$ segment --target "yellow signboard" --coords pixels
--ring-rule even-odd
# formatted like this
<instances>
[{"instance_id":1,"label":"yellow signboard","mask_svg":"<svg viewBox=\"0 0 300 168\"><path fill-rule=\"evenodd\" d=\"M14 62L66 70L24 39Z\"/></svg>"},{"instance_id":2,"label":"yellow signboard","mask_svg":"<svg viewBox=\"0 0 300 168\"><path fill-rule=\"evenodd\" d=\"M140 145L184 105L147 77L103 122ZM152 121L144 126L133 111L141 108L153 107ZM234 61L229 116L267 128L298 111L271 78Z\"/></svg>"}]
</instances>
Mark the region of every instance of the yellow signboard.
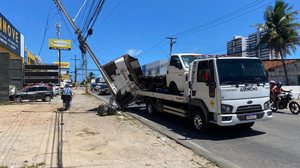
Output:
<instances>
[{"instance_id":1,"label":"yellow signboard","mask_svg":"<svg viewBox=\"0 0 300 168\"><path fill-rule=\"evenodd\" d=\"M66 69L70 68L70 63L68 62L61 62L61 64L60 68ZM53 62L54 65L59 65L59 62Z\"/></svg>"},{"instance_id":2,"label":"yellow signboard","mask_svg":"<svg viewBox=\"0 0 300 168\"><path fill-rule=\"evenodd\" d=\"M65 74L61 76L61 79L64 80L70 80L70 75L66 74Z\"/></svg>"},{"instance_id":3,"label":"yellow signboard","mask_svg":"<svg viewBox=\"0 0 300 168\"><path fill-rule=\"evenodd\" d=\"M71 50L71 40L55 39L49 39L49 49L58 50Z\"/></svg>"}]
</instances>

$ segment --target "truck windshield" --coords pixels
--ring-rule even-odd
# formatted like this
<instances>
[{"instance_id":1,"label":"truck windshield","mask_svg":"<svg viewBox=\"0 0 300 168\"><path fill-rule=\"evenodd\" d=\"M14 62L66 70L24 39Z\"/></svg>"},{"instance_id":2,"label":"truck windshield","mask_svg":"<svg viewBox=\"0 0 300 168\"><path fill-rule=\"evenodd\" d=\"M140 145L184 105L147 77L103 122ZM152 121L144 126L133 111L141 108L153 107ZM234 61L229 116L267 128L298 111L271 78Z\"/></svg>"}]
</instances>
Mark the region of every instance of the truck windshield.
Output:
<instances>
[{"instance_id":1,"label":"truck windshield","mask_svg":"<svg viewBox=\"0 0 300 168\"><path fill-rule=\"evenodd\" d=\"M189 68L190 63L195 60L198 59L202 59L206 57L203 55L182 55L181 57L185 68Z\"/></svg>"},{"instance_id":2,"label":"truck windshield","mask_svg":"<svg viewBox=\"0 0 300 168\"><path fill-rule=\"evenodd\" d=\"M256 83L267 83L268 81L266 72L262 63L261 60L255 59L221 59L217 60L217 65L219 76L220 85L233 84L237 84Z\"/></svg>"}]
</instances>

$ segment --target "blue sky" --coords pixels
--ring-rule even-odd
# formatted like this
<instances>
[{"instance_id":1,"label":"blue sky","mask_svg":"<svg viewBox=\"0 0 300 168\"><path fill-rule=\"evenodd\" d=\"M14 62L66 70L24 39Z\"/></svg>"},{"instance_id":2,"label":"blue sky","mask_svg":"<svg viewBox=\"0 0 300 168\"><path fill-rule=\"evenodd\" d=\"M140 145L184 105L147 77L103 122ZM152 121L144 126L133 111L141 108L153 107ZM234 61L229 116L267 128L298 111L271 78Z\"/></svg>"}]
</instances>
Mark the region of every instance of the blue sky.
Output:
<instances>
[{"instance_id":1,"label":"blue sky","mask_svg":"<svg viewBox=\"0 0 300 168\"><path fill-rule=\"evenodd\" d=\"M232 39L234 35L240 35L245 36L256 31L252 25L264 22L263 17L263 13L267 5L273 5L275 1L270 0L186 0L113 0L106 0L103 8L94 27L94 34L88 38L88 43L102 64L121 56L126 53L134 53L142 65L160 59L168 59L169 47L169 42L165 37L175 35L178 43L174 44L173 52L192 52L208 54L221 54L226 53L226 42ZM49 63L57 61L57 52L53 50L48 50L48 38L56 38L55 25L56 22L61 22L61 38L66 39L76 39L74 32L69 23L64 21L61 14L57 10L52 0L0 0L0 11L25 37L25 41L27 48L35 54L40 54L45 63ZM75 17L76 14L84 0L61 0L71 17ZM78 46L78 42L72 42L72 51L62 51L62 61L71 61L71 70L74 66L74 62L70 60L76 54L80 59L81 55ZM285 0L291 5L293 5L295 10L300 8L300 0ZM88 64L89 69L97 69L90 58ZM248 4L252 4L246 8L230 15L226 15L241 8ZM300 58L300 50L298 49L297 53L287 58ZM217 21L215 20L225 15L226 17ZM188 30L196 30L185 33L179 34ZM42 44L45 31L45 40L43 46ZM79 15L77 22L82 15ZM96 75L100 73L95 71ZM49 14L48 23L47 20Z\"/></svg>"}]
</instances>

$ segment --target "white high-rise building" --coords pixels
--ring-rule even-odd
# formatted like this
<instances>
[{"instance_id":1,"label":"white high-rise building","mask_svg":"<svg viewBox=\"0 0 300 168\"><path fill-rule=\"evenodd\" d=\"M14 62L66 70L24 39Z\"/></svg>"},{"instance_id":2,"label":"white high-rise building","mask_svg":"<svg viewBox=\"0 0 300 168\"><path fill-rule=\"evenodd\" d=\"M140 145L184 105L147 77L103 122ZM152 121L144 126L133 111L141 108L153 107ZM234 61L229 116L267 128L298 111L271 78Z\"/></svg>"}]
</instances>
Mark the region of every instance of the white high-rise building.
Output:
<instances>
[{"instance_id":1,"label":"white high-rise building","mask_svg":"<svg viewBox=\"0 0 300 168\"><path fill-rule=\"evenodd\" d=\"M239 56L246 57L248 55L247 52L247 37L239 36L234 36L233 39L227 42L227 54L233 56Z\"/></svg>"},{"instance_id":2,"label":"white high-rise building","mask_svg":"<svg viewBox=\"0 0 300 168\"><path fill-rule=\"evenodd\" d=\"M274 50L272 53L267 44L264 44L259 47L256 50L256 47L262 37L267 33L266 30L264 30L260 28L261 29L258 29L256 33L253 33L248 36L248 57L257 57L261 59L262 60L271 60L275 59L275 54Z\"/></svg>"},{"instance_id":3,"label":"white high-rise building","mask_svg":"<svg viewBox=\"0 0 300 168\"><path fill-rule=\"evenodd\" d=\"M271 51L267 44L264 44L257 48L256 47L260 40L267 32L261 28L260 28L256 30L258 31L256 32L251 34L247 37L239 36L234 36L233 40L227 42L227 54L230 55L234 56L251 57L257 57L261 59L262 60L271 60L275 59L275 54L274 49L271 53Z\"/></svg>"}]
</instances>

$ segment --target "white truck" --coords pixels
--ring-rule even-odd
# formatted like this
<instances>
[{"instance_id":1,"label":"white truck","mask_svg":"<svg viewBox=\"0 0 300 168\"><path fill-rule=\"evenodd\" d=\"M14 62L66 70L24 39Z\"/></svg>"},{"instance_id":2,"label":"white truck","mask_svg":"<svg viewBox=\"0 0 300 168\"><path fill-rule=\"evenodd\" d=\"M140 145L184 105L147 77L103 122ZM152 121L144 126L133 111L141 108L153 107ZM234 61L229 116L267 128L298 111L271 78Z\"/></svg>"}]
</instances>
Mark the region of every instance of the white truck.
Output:
<instances>
[{"instance_id":1,"label":"white truck","mask_svg":"<svg viewBox=\"0 0 300 168\"><path fill-rule=\"evenodd\" d=\"M191 53L179 53L177 54L173 54L170 56L169 63L167 68L166 81L166 85L170 91L174 92L172 93L177 93L181 92L185 90L186 86L188 80L189 68L190 63L197 59L201 59L206 58L205 55L201 54Z\"/></svg>"},{"instance_id":2,"label":"white truck","mask_svg":"<svg viewBox=\"0 0 300 168\"><path fill-rule=\"evenodd\" d=\"M124 108L133 102L139 99L145 100L147 105L147 110L150 114L156 111L170 113L191 119L195 128L199 130L207 130L212 123L222 126L242 124L246 127L250 127L258 120L268 120L272 118L272 114L269 108L269 85L265 71L262 62L256 58L232 58L226 57L220 58L196 59L190 64L186 83L188 87L184 87L184 92L182 96L169 94L168 92L160 92L160 89L154 87L150 84L145 85L143 75L138 60L128 55L123 56L103 66L101 64L87 43L84 37L64 8L60 1L54 0L55 4L64 14L70 23L78 37L80 48L82 52L88 52L101 73L115 100L120 108ZM146 86L151 86L151 91Z\"/></svg>"},{"instance_id":3,"label":"white truck","mask_svg":"<svg viewBox=\"0 0 300 168\"><path fill-rule=\"evenodd\" d=\"M215 124L221 126L226 126L241 125L248 128L252 126L256 120L270 120L273 114L269 108L269 84L265 70L261 61L257 58L227 57L221 57L196 59L190 63L186 84L182 95L176 95L172 94L165 89L158 88L149 90L149 80L144 80L138 60L128 55L125 55L103 66L113 85L118 93L114 96L118 105L122 108L126 107L130 103L139 100L144 100L146 104L146 108L148 113L152 114L156 112L164 112L191 119L194 127L198 130L204 131L209 129L211 124Z\"/></svg>"}]
</instances>

